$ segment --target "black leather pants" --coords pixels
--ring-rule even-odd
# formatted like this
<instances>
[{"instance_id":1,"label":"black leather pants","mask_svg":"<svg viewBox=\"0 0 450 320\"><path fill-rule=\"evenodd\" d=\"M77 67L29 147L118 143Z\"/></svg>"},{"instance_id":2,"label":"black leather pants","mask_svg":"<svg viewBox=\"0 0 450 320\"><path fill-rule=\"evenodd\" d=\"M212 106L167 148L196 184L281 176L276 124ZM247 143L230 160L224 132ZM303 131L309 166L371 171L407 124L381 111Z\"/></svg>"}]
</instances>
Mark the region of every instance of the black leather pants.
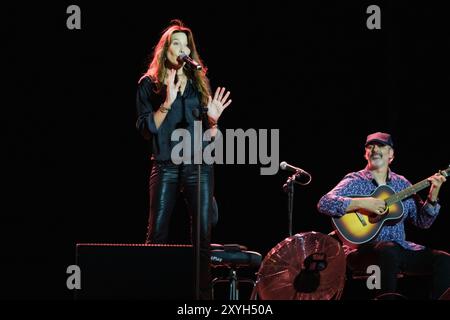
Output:
<instances>
[{"instance_id":1,"label":"black leather pants","mask_svg":"<svg viewBox=\"0 0 450 320\"><path fill-rule=\"evenodd\" d=\"M155 162L153 165L150 180L150 209L148 229L146 242L155 244L162 243L167 243L168 237L170 220L179 191L183 192L191 217L197 213L197 169L198 165L192 164L175 165L171 163L161 163ZM209 299L211 295L210 284L211 286L210 263L211 219L213 200L214 173L212 165L202 165L201 172L200 247L200 293L202 299ZM195 237L195 227L192 230L192 236Z\"/></svg>"}]
</instances>

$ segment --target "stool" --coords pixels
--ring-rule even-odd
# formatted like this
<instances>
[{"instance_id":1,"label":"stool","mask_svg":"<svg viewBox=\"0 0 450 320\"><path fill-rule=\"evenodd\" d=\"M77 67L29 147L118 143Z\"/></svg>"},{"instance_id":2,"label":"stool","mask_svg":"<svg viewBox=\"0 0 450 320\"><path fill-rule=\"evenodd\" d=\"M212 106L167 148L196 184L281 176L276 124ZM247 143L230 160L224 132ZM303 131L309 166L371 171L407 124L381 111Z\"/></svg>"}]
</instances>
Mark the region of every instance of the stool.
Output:
<instances>
[{"instance_id":1,"label":"stool","mask_svg":"<svg viewBox=\"0 0 450 320\"><path fill-rule=\"evenodd\" d=\"M358 265L352 265L350 261L347 258L346 281L346 285L347 293L344 289L344 295L351 293L352 290L348 290L350 286L353 289L357 289L352 287L355 281L366 281L371 275L366 272L366 270L360 269L364 266ZM402 285L408 282L414 282L412 288L409 288L414 290L404 290L413 293L421 283L417 280L421 280L432 277L430 273L420 273L400 271L396 276L399 281L398 286L398 290L403 289ZM332 231L327 235L331 236L341 242L346 256L347 257L355 251L355 249L348 246L341 241L336 231ZM387 299L406 299L406 296L394 292L392 293L385 293L374 298L378 300ZM361 286L360 290L355 290L354 295L361 299L361 297L368 295L369 290L364 282ZM426 291L425 285L423 289L423 291ZM423 300L423 297L419 298Z\"/></svg>"},{"instance_id":2,"label":"stool","mask_svg":"<svg viewBox=\"0 0 450 320\"><path fill-rule=\"evenodd\" d=\"M397 279L401 279L398 285L398 290L404 294L395 293L395 292L383 294L372 298L376 300L391 299L427 299L428 289L424 282L431 277L431 273L416 273L400 271L396 274ZM356 280L365 282L370 275L365 272L365 270L353 270L347 267L346 284L348 290L350 286L354 291L356 287L350 283ZM365 296L370 300L369 293L371 291L367 288L365 283L362 283L358 293L358 300ZM363 289L366 292L362 292Z\"/></svg>"},{"instance_id":3,"label":"stool","mask_svg":"<svg viewBox=\"0 0 450 320\"><path fill-rule=\"evenodd\" d=\"M213 298L214 300L214 287L217 283L221 283L225 282L229 284L229 300L239 300L239 283L251 283L255 287L256 283L253 279L245 278L239 278L237 275L237 269L242 268L259 268L262 260L261 254L257 252L247 250L247 247L237 244L211 244L211 267L215 268L224 267L229 269L228 276L224 278L219 277L212 279Z\"/></svg>"}]
</instances>

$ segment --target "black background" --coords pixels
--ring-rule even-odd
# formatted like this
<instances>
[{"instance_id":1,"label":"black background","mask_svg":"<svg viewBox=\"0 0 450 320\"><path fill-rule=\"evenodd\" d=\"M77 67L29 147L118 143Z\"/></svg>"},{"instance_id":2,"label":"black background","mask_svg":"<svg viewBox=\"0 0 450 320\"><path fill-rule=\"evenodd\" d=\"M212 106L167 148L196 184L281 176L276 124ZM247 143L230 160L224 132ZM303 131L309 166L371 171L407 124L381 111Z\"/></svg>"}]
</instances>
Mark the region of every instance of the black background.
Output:
<instances>
[{"instance_id":1,"label":"black background","mask_svg":"<svg viewBox=\"0 0 450 320\"><path fill-rule=\"evenodd\" d=\"M334 2L316 1L312 4L280 2L265 5L260 2L124 2L10 4L3 8L1 34L6 50L2 118L6 132L1 225L2 297L17 299L72 299L65 285L67 266L75 263L75 244L79 242L143 243L147 226L149 157L147 144L135 129L135 97L137 81L146 69L148 58L162 31L172 18L180 18L193 30L199 52L208 67L212 87L224 86L231 91L233 102L221 117L221 128L280 129L280 158L310 172L314 178L309 186L296 188L294 212L294 233L313 230L328 233L331 229L330 219L317 213L316 202L347 173L364 168L363 147L366 135L377 130L391 132L396 145L393 169L414 183L449 165L448 138L449 28L446 13L440 3L396 1L388 2ZM243 244L264 255L288 235L287 198L281 188L288 175L284 171L272 176L260 176L260 165L216 165L216 191L220 214L219 224L213 231L213 242ZM441 214L430 230L408 229L408 239L440 249L449 250L449 188L445 184L440 195L442 205ZM189 241L188 222L181 204L177 209L172 235L174 243ZM377 3L381 8L382 30L368 30L366 7ZM81 7L81 30L68 30L66 9L72 3Z\"/></svg>"}]
</instances>

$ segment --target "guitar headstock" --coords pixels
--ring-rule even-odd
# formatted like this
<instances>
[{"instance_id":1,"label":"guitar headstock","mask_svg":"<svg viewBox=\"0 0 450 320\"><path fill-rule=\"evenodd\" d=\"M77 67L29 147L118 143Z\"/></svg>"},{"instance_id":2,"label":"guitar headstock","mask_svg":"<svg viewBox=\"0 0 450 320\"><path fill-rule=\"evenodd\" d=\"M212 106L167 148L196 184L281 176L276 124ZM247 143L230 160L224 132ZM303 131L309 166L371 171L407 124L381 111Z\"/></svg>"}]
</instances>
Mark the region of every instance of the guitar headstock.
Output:
<instances>
[{"instance_id":1,"label":"guitar headstock","mask_svg":"<svg viewBox=\"0 0 450 320\"><path fill-rule=\"evenodd\" d=\"M439 171L439 173L445 177L449 177L448 176L450 172L450 164L447 169Z\"/></svg>"}]
</instances>

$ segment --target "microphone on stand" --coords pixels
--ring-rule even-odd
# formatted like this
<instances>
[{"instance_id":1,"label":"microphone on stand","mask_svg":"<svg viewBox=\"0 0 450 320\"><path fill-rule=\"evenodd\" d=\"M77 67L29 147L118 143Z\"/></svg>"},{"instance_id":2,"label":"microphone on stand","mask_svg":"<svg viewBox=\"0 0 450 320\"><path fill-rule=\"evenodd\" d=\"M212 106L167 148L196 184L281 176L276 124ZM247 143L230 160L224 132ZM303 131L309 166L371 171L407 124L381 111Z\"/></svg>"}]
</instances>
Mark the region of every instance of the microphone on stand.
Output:
<instances>
[{"instance_id":1,"label":"microphone on stand","mask_svg":"<svg viewBox=\"0 0 450 320\"><path fill-rule=\"evenodd\" d=\"M283 170L289 171L293 172L298 173L309 175L309 173L302 169L289 164L286 162L284 161L280 163L280 168Z\"/></svg>"},{"instance_id":2,"label":"microphone on stand","mask_svg":"<svg viewBox=\"0 0 450 320\"><path fill-rule=\"evenodd\" d=\"M286 183L283 186L284 192L288 193L289 232L289 236L292 236L292 217L294 202L294 184L296 183L300 185L305 186L311 182L312 178L309 173L302 169L289 164L284 161L280 163L280 168L283 170L294 172L292 176L288 178ZM297 290L307 290L304 292L308 292L320 282L320 278L317 279L316 273L309 272L298 276L296 280L294 285ZM303 175L306 176L308 181L302 182L300 177ZM304 282L308 282L308 286L303 287L299 285ZM307 281L304 279L306 274Z\"/></svg>"}]
</instances>

